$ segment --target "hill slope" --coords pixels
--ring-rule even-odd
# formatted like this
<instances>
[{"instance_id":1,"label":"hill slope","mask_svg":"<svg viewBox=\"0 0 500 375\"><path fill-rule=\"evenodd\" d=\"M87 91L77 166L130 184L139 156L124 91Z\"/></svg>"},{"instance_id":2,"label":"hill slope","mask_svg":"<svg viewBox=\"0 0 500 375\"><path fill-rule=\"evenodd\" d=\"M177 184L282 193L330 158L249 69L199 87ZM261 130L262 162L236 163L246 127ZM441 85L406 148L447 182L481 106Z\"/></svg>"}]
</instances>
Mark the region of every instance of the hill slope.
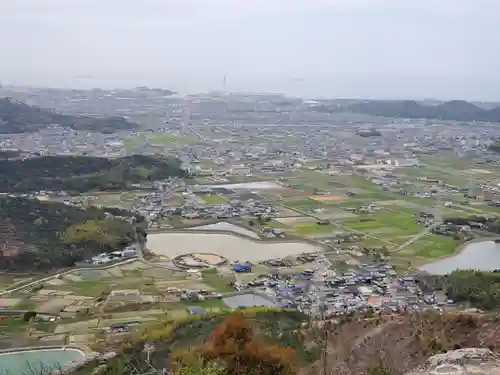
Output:
<instances>
[{"instance_id":1,"label":"hill slope","mask_svg":"<svg viewBox=\"0 0 500 375\"><path fill-rule=\"evenodd\" d=\"M44 190L76 192L83 192L95 190L106 191L127 189L131 183L136 183L172 177L183 177L185 173L181 170L179 161L172 158L164 158L139 155L135 155L127 157L114 159L80 156L48 156L23 160L0 160L0 192L27 192Z\"/></svg>"},{"instance_id":2,"label":"hill slope","mask_svg":"<svg viewBox=\"0 0 500 375\"><path fill-rule=\"evenodd\" d=\"M86 210L60 203L45 202L24 198L0 197L0 264L0 270L30 272L42 271L71 266L77 261L81 261L103 252L118 250L131 243L135 237L134 228L124 220L118 219L105 214L105 210L92 207ZM125 211L115 209L111 212L124 216L133 216Z\"/></svg>"},{"instance_id":3,"label":"hill slope","mask_svg":"<svg viewBox=\"0 0 500 375\"><path fill-rule=\"evenodd\" d=\"M49 125L56 124L76 130L83 130L110 133L119 130L125 130L137 128L137 124L132 123L122 117L111 117L99 118L79 116L73 116L54 113L48 110L28 105L21 102L16 102L8 98L0 98L0 134L8 134L34 132L38 131Z\"/></svg>"},{"instance_id":4,"label":"hill slope","mask_svg":"<svg viewBox=\"0 0 500 375\"><path fill-rule=\"evenodd\" d=\"M351 103L344 106L332 105L322 105L317 107L316 111L327 112L339 112L341 111L385 117L404 118L422 118L443 120L464 121L479 121L500 122L500 107L489 110L483 109L471 103L465 101L459 100L448 101L434 106L428 105L424 105L418 102L409 100L403 101L374 101Z\"/></svg>"},{"instance_id":5,"label":"hill slope","mask_svg":"<svg viewBox=\"0 0 500 375\"><path fill-rule=\"evenodd\" d=\"M236 335L229 335L216 325L221 320L210 316L194 319L169 327L164 323L146 330L141 337L132 339L114 360L110 361L103 375L128 374L127 368L148 369L143 349L146 342L156 348L151 355L151 363L156 369L169 368L181 358L197 350L209 359L218 359L228 370L226 374L246 374L249 372L235 370L230 364L234 354L240 359L255 359L255 351L263 356L258 360L271 364L280 358L284 348L291 349L295 355L293 368L269 373L290 375L303 374L357 374L401 375L416 368L433 355L461 348L477 347L488 348L494 351L500 349L500 326L495 315L467 315L432 312L380 317L345 316L339 321L322 324L315 322L307 328L303 323L308 318L297 312L262 311L263 309L239 310L255 328L261 342L278 346L264 353L248 344L237 347L231 337L238 339ZM328 340L327 351L322 350L325 336ZM257 369L257 362L240 364L247 368L254 364ZM219 343L217 338L222 336L225 341ZM239 324L235 329L246 329ZM266 374L270 372L256 372L256 374Z\"/></svg>"}]
</instances>

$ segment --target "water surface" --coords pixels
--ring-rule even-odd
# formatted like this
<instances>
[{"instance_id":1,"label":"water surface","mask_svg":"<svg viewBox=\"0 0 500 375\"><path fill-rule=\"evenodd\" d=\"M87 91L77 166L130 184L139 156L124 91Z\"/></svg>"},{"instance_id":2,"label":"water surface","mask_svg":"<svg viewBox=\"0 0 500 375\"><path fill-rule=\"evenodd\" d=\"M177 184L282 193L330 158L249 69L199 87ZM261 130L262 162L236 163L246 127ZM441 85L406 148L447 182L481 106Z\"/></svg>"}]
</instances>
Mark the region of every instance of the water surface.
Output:
<instances>
[{"instance_id":1,"label":"water surface","mask_svg":"<svg viewBox=\"0 0 500 375\"><path fill-rule=\"evenodd\" d=\"M276 306L274 302L261 296L256 295L249 293L251 294L246 294L228 297L223 299L225 304L232 308L245 307L263 306L268 307L272 307Z\"/></svg>"},{"instance_id":2,"label":"water surface","mask_svg":"<svg viewBox=\"0 0 500 375\"><path fill-rule=\"evenodd\" d=\"M84 360L85 356L83 352L75 349L47 349L45 350L35 350L23 351L12 353L4 353L0 354L0 373L3 375L30 375L34 374L41 375L47 375L53 370L63 368L71 364L72 361L79 361Z\"/></svg>"},{"instance_id":3,"label":"water surface","mask_svg":"<svg viewBox=\"0 0 500 375\"><path fill-rule=\"evenodd\" d=\"M303 242L289 242L285 241L275 242L260 242L230 234L212 233L200 233L195 230L189 233L177 233L173 232L149 234L147 240L147 246L150 251L156 254L166 256L170 258L189 253L214 253L233 261L237 260L258 261L274 258L282 258L299 254L316 252L322 249L321 247Z\"/></svg>"},{"instance_id":4,"label":"water surface","mask_svg":"<svg viewBox=\"0 0 500 375\"><path fill-rule=\"evenodd\" d=\"M471 243L465 246L461 252L453 256L425 265L419 268L432 274L442 275L449 273L457 269L477 269L483 271L492 271L500 268L500 244L498 244L493 241L485 241L481 242Z\"/></svg>"}]
</instances>

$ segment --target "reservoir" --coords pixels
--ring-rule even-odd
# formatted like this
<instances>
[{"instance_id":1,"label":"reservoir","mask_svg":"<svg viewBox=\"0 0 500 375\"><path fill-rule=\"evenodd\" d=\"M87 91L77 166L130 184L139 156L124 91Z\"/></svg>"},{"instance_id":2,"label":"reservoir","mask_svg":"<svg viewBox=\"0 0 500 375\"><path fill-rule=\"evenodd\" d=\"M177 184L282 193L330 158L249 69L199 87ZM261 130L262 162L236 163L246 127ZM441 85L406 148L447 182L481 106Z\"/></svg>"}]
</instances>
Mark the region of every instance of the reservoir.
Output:
<instances>
[{"instance_id":1,"label":"reservoir","mask_svg":"<svg viewBox=\"0 0 500 375\"><path fill-rule=\"evenodd\" d=\"M247 307L263 306L268 307L272 307L277 306L270 300L258 295L252 294L245 294L241 295L233 296L224 298L223 300L225 304L232 308Z\"/></svg>"},{"instance_id":2,"label":"reservoir","mask_svg":"<svg viewBox=\"0 0 500 375\"><path fill-rule=\"evenodd\" d=\"M282 258L307 253L319 252L321 248L310 243L285 241L275 242L269 242L253 240L230 234L210 233L198 233L195 229L188 233L157 233L149 234L147 240L147 246L150 251L156 254L173 258L180 255L191 253L212 253L220 255L232 261L239 260L245 260L256 262L273 258Z\"/></svg>"},{"instance_id":3,"label":"reservoir","mask_svg":"<svg viewBox=\"0 0 500 375\"><path fill-rule=\"evenodd\" d=\"M483 271L492 271L500 268L500 243L496 243L493 241L484 241L482 242L471 243L465 246L461 252L455 255L420 267L421 270L428 272L432 274L441 275L447 274L457 269L475 269Z\"/></svg>"},{"instance_id":4,"label":"reservoir","mask_svg":"<svg viewBox=\"0 0 500 375\"><path fill-rule=\"evenodd\" d=\"M84 361L85 355L81 350L66 348L68 349L49 349L31 350L3 353L0 354L0 365L1 373L7 375L22 375L35 374L45 375L56 369L65 368L74 361Z\"/></svg>"}]
</instances>

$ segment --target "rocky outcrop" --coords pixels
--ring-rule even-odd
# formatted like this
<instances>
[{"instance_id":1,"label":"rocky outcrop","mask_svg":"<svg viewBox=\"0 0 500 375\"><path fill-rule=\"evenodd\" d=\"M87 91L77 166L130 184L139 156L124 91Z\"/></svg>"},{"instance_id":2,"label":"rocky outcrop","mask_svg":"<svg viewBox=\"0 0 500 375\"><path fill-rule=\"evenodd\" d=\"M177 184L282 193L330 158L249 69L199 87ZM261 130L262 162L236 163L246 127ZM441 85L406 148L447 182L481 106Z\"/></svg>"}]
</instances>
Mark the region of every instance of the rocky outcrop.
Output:
<instances>
[{"instance_id":1,"label":"rocky outcrop","mask_svg":"<svg viewBox=\"0 0 500 375\"><path fill-rule=\"evenodd\" d=\"M464 375L468 374L473 375L500 375L500 355L487 349L477 348L470 348L451 351L443 354L439 354L429 358L427 362L406 375Z\"/></svg>"}]
</instances>

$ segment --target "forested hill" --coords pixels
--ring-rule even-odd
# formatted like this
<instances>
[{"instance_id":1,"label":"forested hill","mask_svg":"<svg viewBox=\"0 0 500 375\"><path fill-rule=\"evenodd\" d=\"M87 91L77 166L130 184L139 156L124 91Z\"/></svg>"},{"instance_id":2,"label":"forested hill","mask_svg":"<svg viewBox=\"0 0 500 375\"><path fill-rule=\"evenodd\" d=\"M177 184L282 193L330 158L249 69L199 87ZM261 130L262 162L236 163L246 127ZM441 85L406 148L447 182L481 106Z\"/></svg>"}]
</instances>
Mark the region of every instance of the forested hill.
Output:
<instances>
[{"instance_id":1,"label":"forested hill","mask_svg":"<svg viewBox=\"0 0 500 375\"><path fill-rule=\"evenodd\" d=\"M125 221L105 214L108 209L101 209L94 207L85 210L60 203L46 202L24 198L0 197L0 264L0 270L27 272L42 271L72 266L75 262L84 260L103 252L118 250L131 243L135 237L132 225ZM129 212L113 209L112 213L121 216L133 216Z\"/></svg>"},{"instance_id":2,"label":"forested hill","mask_svg":"<svg viewBox=\"0 0 500 375\"><path fill-rule=\"evenodd\" d=\"M57 124L65 127L69 127L75 130L82 130L109 133L120 130L125 130L137 128L137 124L131 122L122 117L103 117L103 118L79 116L73 116L54 113L48 110L28 105L24 103L14 101L8 98L0 98L0 134L10 134L32 132L38 131L49 125Z\"/></svg>"},{"instance_id":3,"label":"forested hill","mask_svg":"<svg viewBox=\"0 0 500 375\"><path fill-rule=\"evenodd\" d=\"M128 189L131 184L162 179L170 177L183 177L186 173L180 168L181 162L174 158L156 157L141 155L134 155L126 157L113 159L97 157L77 156L48 156L32 158L21 160L0 160L0 192L19 193L24 193L43 190L52 191L66 191L70 193L78 193L90 191L115 191Z\"/></svg>"},{"instance_id":4,"label":"forested hill","mask_svg":"<svg viewBox=\"0 0 500 375\"><path fill-rule=\"evenodd\" d=\"M500 107L494 108L489 110L483 109L471 103L465 101L459 100L448 101L438 105L425 105L415 101L381 101L372 100L368 101L358 102L348 104L343 106L337 105L318 105L315 110L322 112L350 112L384 117L403 118L421 118L442 120L465 121L477 121L500 122Z\"/></svg>"}]
</instances>

